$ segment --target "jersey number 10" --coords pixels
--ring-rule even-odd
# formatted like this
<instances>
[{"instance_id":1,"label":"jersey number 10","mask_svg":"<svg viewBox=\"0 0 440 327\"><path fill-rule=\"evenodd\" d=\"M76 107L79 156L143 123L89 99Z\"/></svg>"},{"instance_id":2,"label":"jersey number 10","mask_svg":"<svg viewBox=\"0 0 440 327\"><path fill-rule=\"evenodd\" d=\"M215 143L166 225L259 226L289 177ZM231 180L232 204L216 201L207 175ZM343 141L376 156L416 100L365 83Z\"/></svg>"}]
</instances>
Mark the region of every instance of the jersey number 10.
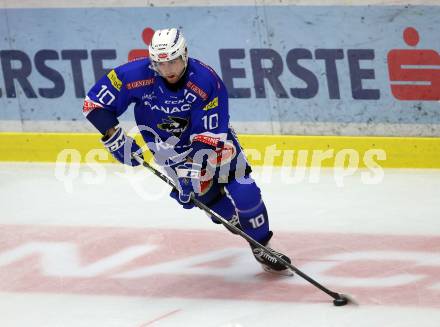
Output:
<instances>
[{"instance_id":1,"label":"jersey number 10","mask_svg":"<svg viewBox=\"0 0 440 327\"><path fill-rule=\"evenodd\" d=\"M254 218L250 219L249 220L252 225L252 228L256 229L257 228L261 227L265 222L265 218L263 214L260 215Z\"/></svg>"},{"instance_id":2,"label":"jersey number 10","mask_svg":"<svg viewBox=\"0 0 440 327\"><path fill-rule=\"evenodd\" d=\"M212 130L217 128L218 126L218 113L213 114L208 116L203 116L202 119L204 124L204 128L207 130Z\"/></svg>"},{"instance_id":3,"label":"jersey number 10","mask_svg":"<svg viewBox=\"0 0 440 327\"><path fill-rule=\"evenodd\" d=\"M98 99L102 104L107 105L111 105L111 104L115 99L116 97L108 90L106 85L101 85L101 89L97 95ZM109 98L106 103L105 99L106 97Z\"/></svg>"}]
</instances>

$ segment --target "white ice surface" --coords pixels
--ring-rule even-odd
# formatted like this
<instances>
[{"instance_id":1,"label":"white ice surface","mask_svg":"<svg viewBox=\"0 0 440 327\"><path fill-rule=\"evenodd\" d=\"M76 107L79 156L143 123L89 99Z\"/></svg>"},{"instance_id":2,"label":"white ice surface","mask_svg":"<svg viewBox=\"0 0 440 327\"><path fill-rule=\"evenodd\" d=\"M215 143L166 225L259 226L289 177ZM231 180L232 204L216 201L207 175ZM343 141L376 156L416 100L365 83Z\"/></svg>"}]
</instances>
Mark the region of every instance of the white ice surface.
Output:
<instances>
[{"instance_id":1,"label":"white ice surface","mask_svg":"<svg viewBox=\"0 0 440 327\"><path fill-rule=\"evenodd\" d=\"M253 175L261 189L270 215L273 229L293 231L311 231L338 232L436 235L440 235L440 170L385 170L383 179L375 184L363 184L362 174L370 174L367 169L341 179L335 176L333 169L323 169L316 174L306 170L303 177L297 172L296 180L290 181L284 176L295 177L295 171L289 171L282 175L280 168L256 167ZM119 165L81 165L76 172L73 167L57 168L51 164L2 164L0 166L0 200L4 209L1 220L2 224L44 224L117 226L175 228L217 229L217 225L204 223L199 219L205 215L200 211L185 211L168 198L170 187L143 168L126 168ZM156 216L145 215L145 211Z\"/></svg>"},{"instance_id":2,"label":"white ice surface","mask_svg":"<svg viewBox=\"0 0 440 327\"><path fill-rule=\"evenodd\" d=\"M440 296L438 292L433 306L408 305L369 303L358 306L335 307L329 302L301 302L250 300L156 296L152 297L34 292L23 290L13 292L0 290L0 326L14 327L35 326L131 326L135 327L156 326L216 326L220 327L263 326L297 326L324 327L337 326L440 327ZM142 168L127 170L120 165L80 166L78 171L49 164L4 164L0 165L0 226L59 226L149 228L227 232L207 220L205 214L198 210L185 211L168 198L169 187ZM262 169L256 169L255 174L270 214L271 227L274 232L327 233L440 237L440 170L386 170L383 180L376 184L362 183L362 171L342 179L344 187L331 169L324 169L316 176L306 170L304 179L293 183L286 183L287 177L278 169L274 169L269 177L267 166L265 176ZM0 242L13 239L14 235L0 235Z\"/></svg>"}]
</instances>

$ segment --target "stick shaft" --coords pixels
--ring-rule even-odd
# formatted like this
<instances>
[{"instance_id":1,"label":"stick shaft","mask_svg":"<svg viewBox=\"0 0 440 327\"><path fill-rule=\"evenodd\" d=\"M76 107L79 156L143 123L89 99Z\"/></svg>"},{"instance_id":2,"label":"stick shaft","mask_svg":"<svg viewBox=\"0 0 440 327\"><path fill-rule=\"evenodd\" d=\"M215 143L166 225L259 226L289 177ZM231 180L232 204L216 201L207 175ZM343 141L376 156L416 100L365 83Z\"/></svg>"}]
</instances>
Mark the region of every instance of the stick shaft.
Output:
<instances>
[{"instance_id":1,"label":"stick shaft","mask_svg":"<svg viewBox=\"0 0 440 327\"><path fill-rule=\"evenodd\" d=\"M197 201L192 194L191 199L195 206L196 206L210 215L214 217L226 227L234 232L239 235L247 241L253 245L260 248L268 254L271 255L273 254L263 245L258 242L238 228L232 224L227 220L215 212L204 204L198 200ZM288 268L313 285L330 296L335 299L339 299L341 296L339 293L332 291L319 283L297 268L280 257L276 258ZM154 174L168 184L174 188L176 188L172 180L167 176L153 167L144 160L138 155L136 153L132 153L133 158L137 161L143 166L148 169Z\"/></svg>"}]
</instances>

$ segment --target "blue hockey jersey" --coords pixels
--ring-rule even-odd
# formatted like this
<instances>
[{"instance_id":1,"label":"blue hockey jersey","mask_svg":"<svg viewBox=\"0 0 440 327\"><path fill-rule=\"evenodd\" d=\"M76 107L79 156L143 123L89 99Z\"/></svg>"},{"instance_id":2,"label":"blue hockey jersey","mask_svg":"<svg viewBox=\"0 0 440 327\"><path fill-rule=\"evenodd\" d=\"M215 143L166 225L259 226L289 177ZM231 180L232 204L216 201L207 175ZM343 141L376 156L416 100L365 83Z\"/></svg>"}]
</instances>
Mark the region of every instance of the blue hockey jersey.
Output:
<instances>
[{"instance_id":1,"label":"blue hockey jersey","mask_svg":"<svg viewBox=\"0 0 440 327\"><path fill-rule=\"evenodd\" d=\"M184 160L189 156L193 158L202 150L210 149L215 151L215 156L210 156L209 163L214 167L227 166L227 169L218 169L216 173L218 178L220 170L223 179L238 170L244 173L250 170L235 135L229 126L228 97L226 88L222 81L212 68L193 58L189 58L185 73L177 84L169 84L151 68L149 58L127 63L112 70L95 84L88 93L84 103L83 112L89 121L103 134L110 128L118 125L118 117L126 111L130 104L134 103L134 114L136 123L143 138L159 164L173 166Z\"/></svg>"}]
</instances>

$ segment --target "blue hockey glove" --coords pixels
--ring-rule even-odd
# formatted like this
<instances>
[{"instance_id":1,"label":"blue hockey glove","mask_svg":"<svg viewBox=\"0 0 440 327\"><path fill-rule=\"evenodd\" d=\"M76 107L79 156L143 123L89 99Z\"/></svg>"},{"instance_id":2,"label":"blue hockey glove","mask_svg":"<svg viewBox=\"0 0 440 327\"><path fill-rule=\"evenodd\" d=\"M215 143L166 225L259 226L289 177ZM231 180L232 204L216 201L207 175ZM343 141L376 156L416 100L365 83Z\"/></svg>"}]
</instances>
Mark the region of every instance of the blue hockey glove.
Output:
<instances>
[{"instance_id":1,"label":"blue hockey glove","mask_svg":"<svg viewBox=\"0 0 440 327\"><path fill-rule=\"evenodd\" d=\"M201 168L200 164L189 162L187 162L176 167L176 171L178 179L178 196L175 196L177 191L171 192L170 196L174 198L187 209L191 208L194 206L191 202L191 194L196 194L200 193L201 189L200 184Z\"/></svg>"},{"instance_id":2,"label":"blue hockey glove","mask_svg":"<svg viewBox=\"0 0 440 327\"><path fill-rule=\"evenodd\" d=\"M104 136L101 140L103 144L107 149L111 153L115 159L124 164L132 166L138 166L139 164L136 160L131 158L131 153L135 152L143 158L141 149L134 139L126 135L125 131L120 127L116 127L116 132L106 140Z\"/></svg>"},{"instance_id":3,"label":"blue hockey glove","mask_svg":"<svg viewBox=\"0 0 440 327\"><path fill-rule=\"evenodd\" d=\"M182 203L179 199L179 191L175 188L173 188L169 195L170 195L170 197L174 199L185 209L190 209L194 208L194 203L193 205L192 201L191 201L187 203Z\"/></svg>"}]
</instances>

